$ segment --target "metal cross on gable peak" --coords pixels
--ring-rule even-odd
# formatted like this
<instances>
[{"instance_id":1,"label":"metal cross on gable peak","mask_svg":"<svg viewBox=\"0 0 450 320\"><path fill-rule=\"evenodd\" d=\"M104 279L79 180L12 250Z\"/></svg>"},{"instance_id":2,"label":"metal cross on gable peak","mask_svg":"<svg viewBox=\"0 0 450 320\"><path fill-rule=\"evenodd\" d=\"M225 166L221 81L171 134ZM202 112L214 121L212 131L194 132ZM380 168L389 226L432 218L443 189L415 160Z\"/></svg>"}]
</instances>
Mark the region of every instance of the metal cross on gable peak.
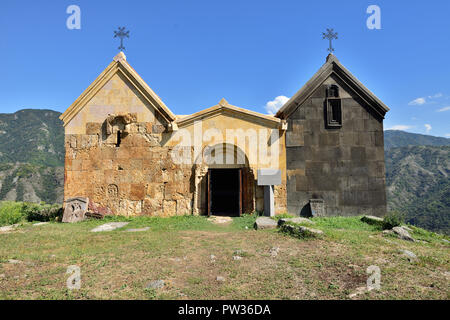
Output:
<instances>
[{"instance_id":1,"label":"metal cross on gable peak","mask_svg":"<svg viewBox=\"0 0 450 320\"><path fill-rule=\"evenodd\" d=\"M333 29L327 28L327 33L322 32L323 38L324 39L328 39L329 41L329 48L327 49L330 53L334 52L334 48L332 46L332 40L334 39L338 39L337 35L339 34L336 32L332 32L335 30Z\"/></svg>"},{"instance_id":2,"label":"metal cross on gable peak","mask_svg":"<svg viewBox=\"0 0 450 320\"><path fill-rule=\"evenodd\" d=\"M129 31L125 31L125 27L118 27L118 31L114 31L114 38L119 37L120 39L120 46L117 48L122 51L126 49L125 48L123 45L123 39L126 38L124 37L129 38Z\"/></svg>"}]
</instances>

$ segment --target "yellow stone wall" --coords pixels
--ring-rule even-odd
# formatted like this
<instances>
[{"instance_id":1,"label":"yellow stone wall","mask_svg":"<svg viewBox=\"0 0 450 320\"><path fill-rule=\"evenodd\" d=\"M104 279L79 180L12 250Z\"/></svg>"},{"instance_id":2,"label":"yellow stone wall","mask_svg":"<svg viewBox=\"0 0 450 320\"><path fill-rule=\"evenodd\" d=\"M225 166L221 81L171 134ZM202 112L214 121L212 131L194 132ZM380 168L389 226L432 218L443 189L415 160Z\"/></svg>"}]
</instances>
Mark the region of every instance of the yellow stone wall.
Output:
<instances>
[{"instance_id":1,"label":"yellow stone wall","mask_svg":"<svg viewBox=\"0 0 450 320\"><path fill-rule=\"evenodd\" d=\"M178 131L169 132L167 122L146 101L125 77L116 73L65 126L66 139L65 180L64 199L80 196L88 197L93 205L105 212L122 215L160 215L205 214L205 190L202 177L209 167L203 163L195 164L176 164L170 155L179 142L177 134L183 131L194 134L194 123L181 126ZM219 132L231 129L278 130L278 124L246 115L226 112L202 119L203 132L215 127ZM279 168L282 172L282 185L275 188L276 213L286 212L286 163L284 141L284 131L279 130ZM262 211L262 188L257 186L253 180L254 209ZM256 180L256 173L258 168L272 168L271 164L256 162L247 166ZM202 142L202 148L221 142L213 140ZM110 129L106 130L108 117L114 118ZM121 144L117 146L117 131L121 131ZM247 156L250 152L248 145L243 151ZM194 149L190 148L193 158ZM127 124L124 118L130 119Z\"/></svg>"}]
</instances>

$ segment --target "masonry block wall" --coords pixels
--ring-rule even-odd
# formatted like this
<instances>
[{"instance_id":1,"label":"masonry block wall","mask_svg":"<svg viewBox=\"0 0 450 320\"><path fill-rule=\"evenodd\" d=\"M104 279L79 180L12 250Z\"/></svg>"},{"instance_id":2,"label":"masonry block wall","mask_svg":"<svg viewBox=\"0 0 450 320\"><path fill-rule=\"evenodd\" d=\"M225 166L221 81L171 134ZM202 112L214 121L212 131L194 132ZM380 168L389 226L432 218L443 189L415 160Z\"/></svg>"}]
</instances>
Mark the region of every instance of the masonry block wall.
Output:
<instances>
[{"instance_id":1,"label":"masonry block wall","mask_svg":"<svg viewBox=\"0 0 450 320\"><path fill-rule=\"evenodd\" d=\"M137 91L133 89L123 77L116 75L110 80L66 127L65 144L66 153L65 162L65 176L64 199L80 196L87 197L97 207L108 214L127 215L150 215L163 216L192 213L192 166L174 164L169 153L172 148L164 143L170 135L167 131L167 124L144 100Z\"/></svg>"},{"instance_id":2,"label":"masonry block wall","mask_svg":"<svg viewBox=\"0 0 450 320\"><path fill-rule=\"evenodd\" d=\"M385 175L384 155L383 126L382 119L378 116L339 78L332 74L323 84L310 95L288 118L288 130L286 134L287 201L288 212L297 215L308 215L310 212L308 203L310 199L323 199L325 206L325 214L329 216L334 215L350 215L369 214L382 217L386 212ZM341 100L342 126L335 128L327 128L326 123L326 106L327 88L333 84L338 86Z\"/></svg>"}]
</instances>

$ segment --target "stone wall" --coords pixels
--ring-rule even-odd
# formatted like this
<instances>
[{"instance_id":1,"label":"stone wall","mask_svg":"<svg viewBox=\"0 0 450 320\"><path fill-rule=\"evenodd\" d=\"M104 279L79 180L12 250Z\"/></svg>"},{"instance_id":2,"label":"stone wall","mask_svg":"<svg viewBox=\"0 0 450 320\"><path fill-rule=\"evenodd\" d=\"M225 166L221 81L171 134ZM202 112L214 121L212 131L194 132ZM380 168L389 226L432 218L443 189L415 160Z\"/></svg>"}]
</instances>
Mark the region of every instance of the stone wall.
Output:
<instances>
[{"instance_id":1,"label":"stone wall","mask_svg":"<svg viewBox=\"0 0 450 320\"><path fill-rule=\"evenodd\" d=\"M155 109L155 101L149 101L142 93L142 88L136 87L130 80L126 73L117 72L112 75L98 78L90 88L95 88L95 92L90 91L88 96L83 95L77 100L81 106L77 109L68 109L65 126L65 146L66 150L64 198L81 197L89 198L93 206L104 212L120 215L156 215L161 216L189 214L206 214L204 175L208 168L204 163L177 164L172 159L171 152L179 142L176 133L183 130L193 137L195 132L195 122L180 125L178 132L167 131L175 125L165 118L160 109ZM269 138L271 130L279 130L280 147L274 155L278 161L275 167L281 169L283 178L282 185L275 187L275 208L277 213L286 213L286 200L284 131L280 130L277 121L239 111L221 112L212 115L208 113L200 117L204 132L208 130L217 130L222 135L229 129L258 132L267 130ZM242 166L254 174L248 176L245 184L246 200L244 212L263 211L263 196L262 187L257 187L255 174L259 168L274 167L272 163L259 160ZM215 135L213 140L206 140L200 135L201 149L226 142ZM254 144L242 149L246 157L259 155L259 150L253 151ZM189 145L192 159L197 156ZM239 132L237 139L242 138ZM184 118L180 116L177 121Z\"/></svg>"},{"instance_id":2,"label":"stone wall","mask_svg":"<svg viewBox=\"0 0 450 320\"><path fill-rule=\"evenodd\" d=\"M323 199L325 206L325 215L350 215L369 214L379 216L384 215L386 211L385 176L383 129L382 119L374 114L371 110L344 82L332 75L302 104L289 116L286 137L287 197L287 204L289 213L300 215L306 215L310 214L309 199ZM342 126L338 128L327 128L326 123L326 88L332 84L337 84L340 90L342 117Z\"/></svg>"},{"instance_id":3,"label":"stone wall","mask_svg":"<svg viewBox=\"0 0 450 320\"><path fill-rule=\"evenodd\" d=\"M108 134L108 119L115 120L123 118L123 115L112 115L103 123L86 123L86 135L76 134L66 135L65 184L64 199L77 196L84 196L88 198L101 208L110 208L114 214L125 215L137 215L144 214L162 216L192 213L192 198L191 167L175 164L169 154L171 147L162 146L165 128L161 121L156 118L154 123L138 123L134 114L126 114L131 116L131 122L127 124L114 124ZM117 132L121 130L120 147L117 142Z\"/></svg>"}]
</instances>

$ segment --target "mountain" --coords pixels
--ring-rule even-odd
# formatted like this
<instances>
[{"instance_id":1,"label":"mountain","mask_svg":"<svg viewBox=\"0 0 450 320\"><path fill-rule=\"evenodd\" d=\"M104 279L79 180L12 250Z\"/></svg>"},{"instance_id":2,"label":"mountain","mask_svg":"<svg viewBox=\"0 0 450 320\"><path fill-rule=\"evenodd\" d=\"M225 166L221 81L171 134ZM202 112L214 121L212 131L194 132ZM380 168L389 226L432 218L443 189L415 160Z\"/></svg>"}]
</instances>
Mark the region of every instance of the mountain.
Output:
<instances>
[{"instance_id":1,"label":"mountain","mask_svg":"<svg viewBox=\"0 0 450 320\"><path fill-rule=\"evenodd\" d=\"M450 146L450 138L438 137L432 136L412 133L396 130L385 130L384 133L384 146L386 151L394 147L400 147L421 145L438 146Z\"/></svg>"},{"instance_id":2,"label":"mountain","mask_svg":"<svg viewBox=\"0 0 450 320\"><path fill-rule=\"evenodd\" d=\"M0 163L0 200L22 201L29 202L39 202L44 201L48 203L63 203L63 198L64 166L49 166L35 165L27 163L20 163Z\"/></svg>"},{"instance_id":3,"label":"mountain","mask_svg":"<svg viewBox=\"0 0 450 320\"><path fill-rule=\"evenodd\" d=\"M14 163L18 162L55 167L64 165L64 131L61 120L59 120L60 113L50 110L23 109L12 114L0 114L0 163Z\"/></svg>"},{"instance_id":4,"label":"mountain","mask_svg":"<svg viewBox=\"0 0 450 320\"><path fill-rule=\"evenodd\" d=\"M386 168L386 176L388 207L388 211L398 211L404 213L407 222L435 231L439 231L450 235L450 146L410 146L408 147L391 148L385 152Z\"/></svg>"},{"instance_id":5,"label":"mountain","mask_svg":"<svg viewBox=\"0 0 450 320\"><path fill-rule=\"evenodd\" d=\"M64 163L64 131L62 123L59 119L60 113L55 111L49 110L26 109L10 114L0 114L0 200L9 200L38 202L43 201L51 203L61 203L63 199Z\"/></svg>"}]
</instances>

